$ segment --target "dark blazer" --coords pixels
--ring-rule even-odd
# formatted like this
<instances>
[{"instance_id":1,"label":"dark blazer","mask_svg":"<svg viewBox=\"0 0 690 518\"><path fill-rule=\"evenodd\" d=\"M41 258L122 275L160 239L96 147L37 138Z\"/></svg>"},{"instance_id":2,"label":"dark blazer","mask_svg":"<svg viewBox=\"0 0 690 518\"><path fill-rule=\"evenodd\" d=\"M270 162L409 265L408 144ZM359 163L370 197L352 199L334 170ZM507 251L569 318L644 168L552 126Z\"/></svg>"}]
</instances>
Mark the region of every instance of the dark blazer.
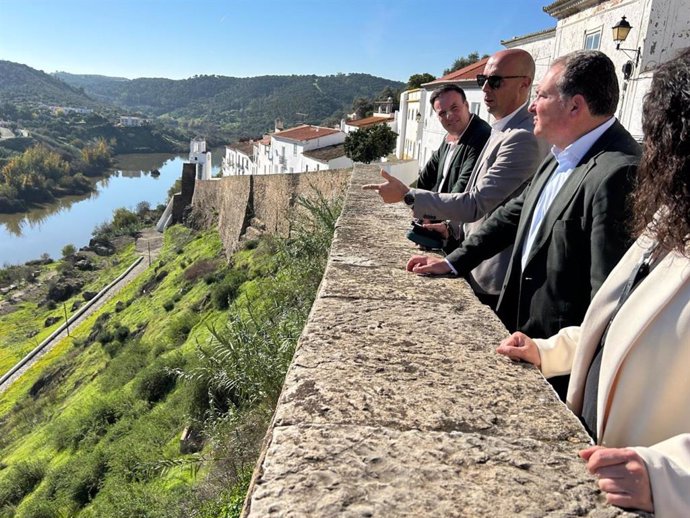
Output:
<instances>
[{"instance_id":1,"label":"dark blazer","mask_svg":"<svg viewBox=\"0 0 690 518\"><path fill-rule=\"evenodd\" d=\"M519 330L534 338L550 337L565 326L580 325L593 296L632 242L626 229L629 214L628 201L640 155L640 146L617 120L595 143L570 175L548 210L537 234L524 270L521 266L523 242L527 236L534 209L542 189L558 164L551 154L539 167L529 187L497 211L448 258L460 274L465 274L486 258L515 243L496 311L510 332Z\"/></svg>"},{"instance_id":2,"label":"dark blazer","mask_svg":"<svg viewBox=\"0 0 690 518\"><path fill-rule=\"evenodd\" d=\"M450 145L444 140L438 150L434 152L424 168L420 171L416 187L420 189L437 192L450 193L463 192L467 184L475 164L481 153L483 148L491 133L491 126L475 114L471 119L469 125L458 143L458 148L452 159L445 181L441 185L443 169L445 158L450 149Z\"/></svg>"}]
</instances>

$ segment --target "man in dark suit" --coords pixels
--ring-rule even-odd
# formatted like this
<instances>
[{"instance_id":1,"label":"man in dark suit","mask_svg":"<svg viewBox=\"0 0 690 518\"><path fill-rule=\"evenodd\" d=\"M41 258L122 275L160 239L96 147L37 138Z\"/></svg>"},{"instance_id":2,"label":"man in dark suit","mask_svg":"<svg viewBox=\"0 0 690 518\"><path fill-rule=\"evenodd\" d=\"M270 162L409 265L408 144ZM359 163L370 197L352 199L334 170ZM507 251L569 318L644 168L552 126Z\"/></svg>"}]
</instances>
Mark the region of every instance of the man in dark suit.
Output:
<instances>
[{"instance_id":1,"label":"man in dark suit","mask_svg":"<svg viewBox=\"0 0 690 518\"><path fill-rule=\"evenodd\" d=\"M465 274L484 260L514 243L513 251L497 307L497 313L511 333L518 330L532 337L549 337L568 325L580 325L591 299L631 242L626 230L627 198L631 190L640 154L640 146L613 116L618 102L618 84L613 64L605 54L597 51L580 51L563 56L554 62L539 86L536 99L529 108L535 120L534 133L552 144L552 154L539 167L529 187L497 211L471 236L445 259L425 256L413 256L408 263L408 270L421 274ZM560 379L555 385L560 394L564 394L566 380Z\"/></svg>"},{"instance_id":2,"label":"man in dark suit","mask_svg":"<svg viewBox=\"0 0 690 518\"><path fill-rule=\"evenodd\" d=\"M448 84L433 91L430 98L430 103L447 133L439 148L434 152L424 168L420 171L417 183L418 188L436 192L447 193L462 192L465 188L475 164L491 132L489 125L484 121L470 112L464 91L458 85Z\"/></svg>"}]
</instances>

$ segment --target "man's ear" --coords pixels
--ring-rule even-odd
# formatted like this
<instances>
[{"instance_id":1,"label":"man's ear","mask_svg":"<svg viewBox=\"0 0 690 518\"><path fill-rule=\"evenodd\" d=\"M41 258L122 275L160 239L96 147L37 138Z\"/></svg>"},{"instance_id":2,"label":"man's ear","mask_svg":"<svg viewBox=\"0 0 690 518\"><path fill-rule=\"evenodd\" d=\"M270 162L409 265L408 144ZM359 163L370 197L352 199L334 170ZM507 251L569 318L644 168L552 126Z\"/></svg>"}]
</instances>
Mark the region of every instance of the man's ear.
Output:
<instances>
[{"instance_id":1,"label":"man's ear","mask_svg":"<svg viewBox=\"0 0 690 518\"><path fill-rule=\"evenodd\" d=\"M589 108L587 103L584 97L580 94L576 94L568 100L569 107L569 111L571 115L576 115L578 116L584 113L589 113Z\"/></svg>"}]
</instances>

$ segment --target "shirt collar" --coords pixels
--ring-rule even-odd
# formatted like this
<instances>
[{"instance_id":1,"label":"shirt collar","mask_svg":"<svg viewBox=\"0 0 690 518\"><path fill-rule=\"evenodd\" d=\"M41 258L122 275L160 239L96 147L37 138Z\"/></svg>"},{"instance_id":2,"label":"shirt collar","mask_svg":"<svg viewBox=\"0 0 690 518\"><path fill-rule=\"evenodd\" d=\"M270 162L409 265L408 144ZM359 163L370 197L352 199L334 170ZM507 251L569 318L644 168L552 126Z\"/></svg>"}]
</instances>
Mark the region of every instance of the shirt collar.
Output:
<instances>
[{"instance_id":1,"label":"shirt collar","mask_svg":"<svg viewBox=\"0 0 690 518\"><path fill-rule=\"evenodd\" d=\"M512 118L523 108L528 104L526 102L520 106L514 111L505 117L492 123L491 126L493 131L503 131Z\"/></svg>"},{"instance_id":2,"label":"shirt collar","mask_svg":"<svg viewBox=\"0 0 690 518\"><path fill-rule=\"evenodd\" d=\"M603 134L607 130L615 123L615 117L612 117L606 121L570 144L564 149L559 148L555 145L551 147L551 152L555 158L561 170L573 168L577 166L584 156L591 148L594 144Z\"/></svg>"}]
</instances>

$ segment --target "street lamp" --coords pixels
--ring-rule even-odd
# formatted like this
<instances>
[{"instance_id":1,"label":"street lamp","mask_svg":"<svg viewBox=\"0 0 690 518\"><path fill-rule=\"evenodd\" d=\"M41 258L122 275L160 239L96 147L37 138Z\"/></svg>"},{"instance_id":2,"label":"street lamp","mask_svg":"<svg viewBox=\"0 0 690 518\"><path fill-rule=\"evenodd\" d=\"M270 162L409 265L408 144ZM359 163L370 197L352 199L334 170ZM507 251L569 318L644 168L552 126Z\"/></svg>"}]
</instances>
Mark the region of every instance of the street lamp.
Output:
<instances>
[{"instance_id":1,"label":"street lamp","mask_svg":"<svg viewBox=\"0 0 690 518\"><path fill-rule=\"evenodd\" d=\"M627 57L631 59L623 67L623 72L625 80L629 79L632 74L633 69L639 65L640 52L640 48L632 49L621 48L620 44L625 41L632 27L624 15L622 18L616 25L612 27L613 35L613 39L616 44L616 50L624 52ZM632 55L628 53L634 53ZM634 64L632 61L634 58Z\"/></svg>"}]
</instances>

